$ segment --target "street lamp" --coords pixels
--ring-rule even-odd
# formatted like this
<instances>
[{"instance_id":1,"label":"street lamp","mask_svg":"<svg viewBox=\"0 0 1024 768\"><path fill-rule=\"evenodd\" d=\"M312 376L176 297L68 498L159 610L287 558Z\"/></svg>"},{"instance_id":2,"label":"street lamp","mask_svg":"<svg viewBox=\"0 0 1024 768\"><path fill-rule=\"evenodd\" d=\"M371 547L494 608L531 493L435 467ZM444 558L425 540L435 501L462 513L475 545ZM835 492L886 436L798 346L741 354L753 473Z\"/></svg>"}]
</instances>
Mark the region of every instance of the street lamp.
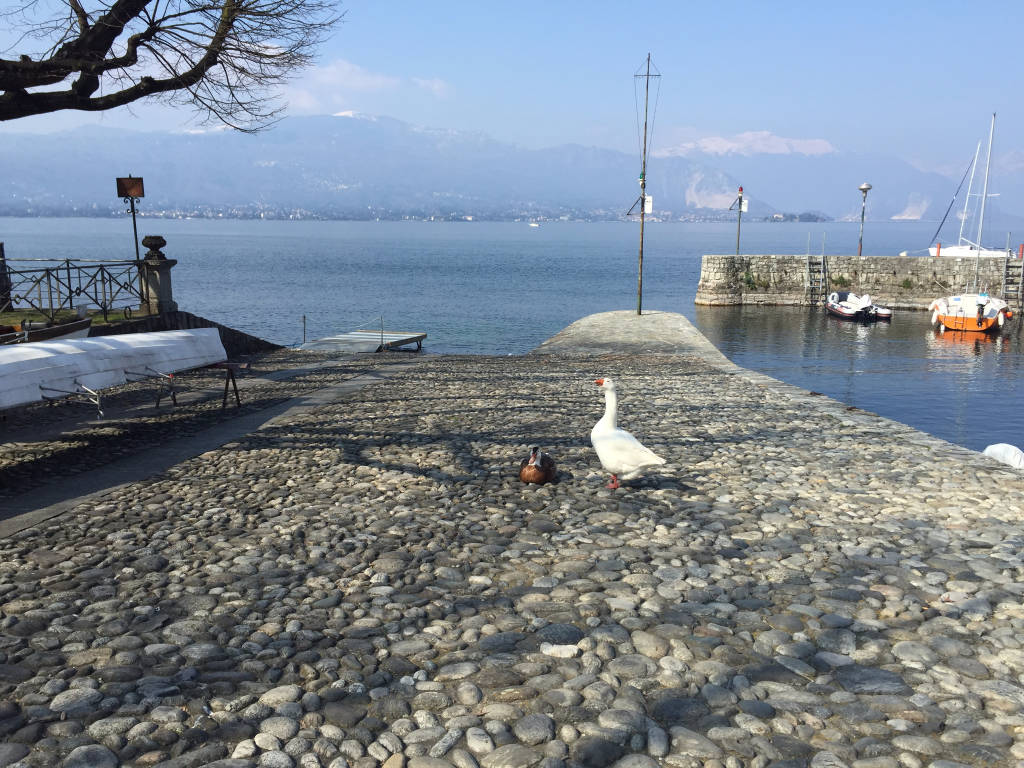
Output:
<instances>
[{"instance_id":1,"label":"street lamp","mask_svg":"<svg viewBox=\"0 0 1024 768\"><path fill-rule=\"evenodd\" d=\"M741 185L738 189L738 196L729 209L730 211L736 208L738 212L737 227L737 237L736 254L739 255L740 251L740 232L742 213L748 210L748 201L744 199L743 188Z\"/></svg>"},{"instance_id":2,"label":"street lamp","mask_svg":"<svg viewBox=\"0 0 1024 768\"><path fill-rule=\"evenodd\" d=\"M129 210L132 215L136 255L136 260L140 260L139 251L139 241L137 233L136 216L136 202L144 196L143 178L130 176L126 177L116 177L117 196L124 199L125 204L131 205Z\"/></svg>"},{"instance_id":3,"label":"street lamp","mask_svg":"<svg viewBox=\"0 0 1024 768\"><path fill-rule=\"evenodd\" d=\"M866 199L868 191L872 188L871 184L865 182L857 188L862 192L862 208L860 226L860 230L858 246L858 256L861 256L862 252L863 231L866 205Z\"/></svg>"}]
</instances>

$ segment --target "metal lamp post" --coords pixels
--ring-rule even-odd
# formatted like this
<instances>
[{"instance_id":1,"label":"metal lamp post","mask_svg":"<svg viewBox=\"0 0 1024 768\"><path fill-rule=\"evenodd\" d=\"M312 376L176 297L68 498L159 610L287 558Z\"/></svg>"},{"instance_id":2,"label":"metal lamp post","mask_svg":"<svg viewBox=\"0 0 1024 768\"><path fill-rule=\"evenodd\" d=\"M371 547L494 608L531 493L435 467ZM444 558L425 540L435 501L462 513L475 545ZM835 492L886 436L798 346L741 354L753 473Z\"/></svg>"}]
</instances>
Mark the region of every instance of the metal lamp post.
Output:
<instances>
[{"instance_id":1,"label":"metal lamp post","mask_svg":"<svg viewBox=\"0 0 1024 768\"><path fill-rule=\"evenodd\" d=\"M116 178L117 190L117 196L123 198L125 203L130 205L130 212L132 215L134 236L136 255L136 260L140 260L139 249L139 241L136 222L136 202L144 196L143 178L130 176L126 177L120 177Z\"/></svg>"},{"instance_id":2,"label":"metal lamp post","mask_svg":"<svg viewBox=\"0 0 1024 768\"><path fill-rule=\"evenodd\" d=\"M728 210L736 209L738 213L737 226L736 254L739 255L740 251L740 236L742 213L748 210L748 202L744 198L743 187L739 185L738 192L738 196Z\"/></svg>"},{"instance_id":3,"label":"metal lamp post","mask_svg":"<svg viewBox=\"0 0 1024 768\"><path fill-rule=\"evenodd\" d=\"M862 208L860 224L860 230L858 246L858 256L862 256L862 249L863 233L867 193L872 188L871 184L865 182L857 188L862 192Z\"/></svg>"}]
</instances>

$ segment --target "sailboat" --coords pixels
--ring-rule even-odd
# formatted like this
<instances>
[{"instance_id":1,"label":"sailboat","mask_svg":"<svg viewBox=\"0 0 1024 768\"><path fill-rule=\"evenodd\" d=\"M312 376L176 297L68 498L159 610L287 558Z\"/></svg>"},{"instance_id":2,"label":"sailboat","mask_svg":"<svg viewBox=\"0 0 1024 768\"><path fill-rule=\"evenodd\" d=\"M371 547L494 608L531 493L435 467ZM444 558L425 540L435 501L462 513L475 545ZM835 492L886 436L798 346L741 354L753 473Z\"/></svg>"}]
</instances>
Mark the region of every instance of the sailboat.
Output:
<instances>
[{"instance_id":1,"label":"sailboat","mask_svg":"<svg viewBox=\"0 0 1024 768\"><path fill-rule=\"evenodd\" d=\"M944 246L938 243L928 248L930 256L962 257L1005 257L1005 250L984 248L981 244L986 202L988 197L988 185L995 117L993 113L990 131L987 160L978 221L977 241L971 241L964 233L970 218L969 211L971 198L980 196L972 192L981 144L977 145L975 155L970 167L970 179L962 213L960 229L957 244Z\"/></svg>"},{"instance_id":2,"label":"sailboat","mask_svg":"<svg viewBox=\"0 0 1024 768\"><path fill-rule=\"evenodd\" d=\"M962 256L975 256L975 274L973 290L937 299L929 307L932 311L932 324L941 330L951 330L975 333L999 332L1012 314L1006 302L979 289L978 278L981 256L1005 258L1006 252L981 248L985 209L988 193L989 174L996 113L992 114L985 175L980 207L977 241L972 243L961 236L961 243L944 249L930 249L931 255Z\"/></svg>"}]
</instances>

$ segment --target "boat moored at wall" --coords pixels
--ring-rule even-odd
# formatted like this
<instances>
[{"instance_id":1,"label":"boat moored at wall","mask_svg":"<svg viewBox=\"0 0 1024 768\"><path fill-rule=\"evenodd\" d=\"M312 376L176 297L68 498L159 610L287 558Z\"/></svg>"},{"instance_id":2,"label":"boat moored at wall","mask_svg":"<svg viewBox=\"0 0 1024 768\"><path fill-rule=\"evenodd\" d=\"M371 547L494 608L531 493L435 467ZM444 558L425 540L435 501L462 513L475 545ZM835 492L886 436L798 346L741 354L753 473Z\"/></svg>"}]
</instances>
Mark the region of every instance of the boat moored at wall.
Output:
<instances>
[{"instance_id":1,"label":"boat moored at wall","mask_svg":"<svg viewBox=\"0 0 1024 768\"><path fill-rule=\"evenodd\" d=\"M980 290L981 283L979 279L981 256L991 252L981 247L986 202L988 195L988 188L995 120L994 112L991 122L983 190L981 198L977 242L972 243L961 238L961 243L955 247L964 249L975 256L975 273L972 287L959 294L939 298L933 301L929 308L932 312L932 324L941 331L950 330L974 333L999 333L1013 314L1005 300L987 295L987 291Z\"/></svg>"},{"instance_id":2,"label":"boat moored at wall","mask_svg":"<svg viewBox=\"0 0 1024 768\"><path fill-rule=\"evenodd\" d=\"M943 247L938 241L928 249L929 255L933 257L968 258L988 257L995 258L1005 258L1009 255L1007 249L999 249L985 248L982 243L986 203L989 196L988 190L995 120L996 116L993 112L991 123L983 187L982 194L972 192L981 146L979 141L970 169L970 180L963 210L960 216L961 222L959 235L957 244ZM972 218L970 207L973 197L980 197L980 210L977 214L977 241L970 240L965 234L965 227ZM932 240L938 237L946 218L944 218Z\"/></svg>"},{"instance_id":3,"label":"boat moored at wall","mask_svg":"<svg viewBox=\"0 0 1024 768\"><path fill-rule=\"evenodd\" d=\"M979 333L999 333L1004 327L1007 320L1013 317L1012 311L1004 300L990 296L984 292L978 293L965 293L937 299L931 304L932 316L932 324L941 330L949 330Z\"/></svg>"},{"instance_id":4,"label":"boat moored at wall","mask_svg":"<svg viewBox=\"0 0 1024 768\"><path fill-rule=\"evenodd\" d=\"M844 319L865 322L871 322L880 320L887 321L891 320L892 314L891 309L875 305L870 295L859 296L851 292L842 291L830 293L825 302L825 308L831 315Z\"/></svg>"}]
</instances>

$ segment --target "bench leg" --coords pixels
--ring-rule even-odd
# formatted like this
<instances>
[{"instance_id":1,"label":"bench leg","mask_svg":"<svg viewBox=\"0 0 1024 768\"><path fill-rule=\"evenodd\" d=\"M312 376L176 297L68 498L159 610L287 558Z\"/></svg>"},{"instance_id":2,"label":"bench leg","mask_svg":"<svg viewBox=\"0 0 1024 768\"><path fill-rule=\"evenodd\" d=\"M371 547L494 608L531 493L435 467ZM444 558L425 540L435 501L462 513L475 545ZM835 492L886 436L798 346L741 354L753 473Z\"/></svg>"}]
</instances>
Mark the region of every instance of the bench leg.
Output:
<instances>
[{"instance_id":1,"label":"bench leg","mask_svg":"<svg viewBox=\"0 0 1024 768\"><path fill-rule=\"evenodd\" d=\"M232 368L225 368L225 385L222 403L222 409L226 407L229 390L229 385L233 387L236 403L236 407L240 407L240 398L235 377Z\"/></svg>"}]
</instances>

